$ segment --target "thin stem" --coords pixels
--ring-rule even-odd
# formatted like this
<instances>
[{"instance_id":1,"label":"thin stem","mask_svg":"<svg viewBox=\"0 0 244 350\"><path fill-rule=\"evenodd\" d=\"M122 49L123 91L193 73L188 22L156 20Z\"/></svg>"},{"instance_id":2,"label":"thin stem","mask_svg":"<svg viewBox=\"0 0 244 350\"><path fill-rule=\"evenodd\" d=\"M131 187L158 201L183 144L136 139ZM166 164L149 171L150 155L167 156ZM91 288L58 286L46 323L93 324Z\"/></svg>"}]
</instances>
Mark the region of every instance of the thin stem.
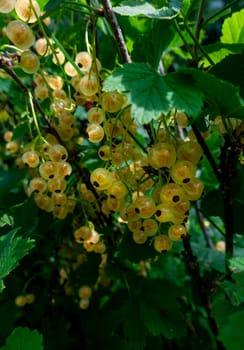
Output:
<instances>
[{"instance_id":1,"label":"thin stem","mask_svg":"<svg viewBox=\"0 0 244 350\"><path fill-rule=\"evenodd\" d=\"M198 47L199 41L200 33L203 22L203 16L206 0L201 0L198 14L195 29L195 42L193 47L193 51L196 58L199 45Z\"/></svg>"},{"instance_id":2,"label":"thin stem","mask_svg":"<svg viewBox=\"0 0 244 350\"><path fill-rule=\"evenodd\" d=\"M200 204L201 203L197 202L195 204L195 209L199 223L201 227L203 234L207 244L208 248L214 249L214 245L211 238L211 233L209 229L204 223L204 219L202 214L200 210Z\"/></svg>"},{"instance_id":3,"label":"thin stem","mask_svg":"<svg viewBox=\"0 0 244 350\"><path fill-rule=\"evenodd\" d=\"M40 129L37 118L35 111L33 100L33 96L31 92L29 91L28 90L29 105L30 103L31 111L35 127L39 138L45 142L45 141L40 131Z\"/></svg>"},{"instance_id":4,"label":"thin stem","mask_svg":"<svg viewBox=\"0 0 244 350\"><path fill-rule=\"evenodd\" d=\"M199 49L203 55L209 62L212 65L214 65L214 61L211 58L203 48L195 37L192 33L190 29L188 27L187 23L184 22L184 25L187 32L191 38L193 40L194 44L193 50L192 57L194 61L198 61L197 54L197 49L196 51L195 47Z\"/></svg>"},{"instance_id":5,"label":"thin stem","mask_svg":"<svg viewBox=\"0 0 244 350\"><path fill-rule=\"evenodd\" d=\"M207 215L205 213L200 207L199 210L199 211L210 223L219 233L225 237L225 232L216 225L216 223Z\"/></svg>"},{"instance_id":6,"label":"thin stem","mask_svg":"<svg viewBox=\"0 0 244 350\"><path fill-rule=\"evenodd\" d=\"M202 148L204 153L210 164L212 168L214 173L218 179L221 179L221 169L219 169L210 151L203 138L201 134L197 128L196 125L192 124L192 128L194 132L198 142Z\"/></svg>"},{"instance_id":7,"label":"thin stem","mask_svg":"<svg viewBox=\"0 0 244 350\"><path fill-rule=\"evenodd\" d=\"M131 61L125 42L122 31L116 17L111 5L110 0L101 0L104 10L105 18L106 18L113 32L119 51L122 59L124 63L130 63Z\"/></svg>"},{"instance_id":8,"label":"thin stem","mask_svg":"<svg viewBox=\"0 0 244 350\"><path fill-rule=\"evenodd\" d=\"M180 28L178 23L176 19L174 19L173 22L175 28L177 32L184 44L187 50L187 52L188 52L193 56L192 50L190 46L185 39L182 33L182 30Z\"/></svg>"}]
</instances>

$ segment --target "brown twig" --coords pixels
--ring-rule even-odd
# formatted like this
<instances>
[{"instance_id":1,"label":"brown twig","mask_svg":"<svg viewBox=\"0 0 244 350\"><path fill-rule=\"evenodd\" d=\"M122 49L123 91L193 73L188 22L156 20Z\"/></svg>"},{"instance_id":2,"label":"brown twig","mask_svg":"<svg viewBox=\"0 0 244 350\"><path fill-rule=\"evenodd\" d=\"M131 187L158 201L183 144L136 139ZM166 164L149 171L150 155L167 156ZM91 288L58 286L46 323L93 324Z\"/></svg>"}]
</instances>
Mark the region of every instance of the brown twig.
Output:
<instances>
[{"instance_id":1,"label":"brown twig","mask_svg":"<svg viewBox=\"0 0 244 350\"><path fill-rule=\"evenodd\" d=\"M116 17L111 4L109 0L102 0L102 4L104 9L104 14L112 30L119 50L123 63L130 63L131 61L125 42L122 31Z\"/></svg>"}]
</instances>

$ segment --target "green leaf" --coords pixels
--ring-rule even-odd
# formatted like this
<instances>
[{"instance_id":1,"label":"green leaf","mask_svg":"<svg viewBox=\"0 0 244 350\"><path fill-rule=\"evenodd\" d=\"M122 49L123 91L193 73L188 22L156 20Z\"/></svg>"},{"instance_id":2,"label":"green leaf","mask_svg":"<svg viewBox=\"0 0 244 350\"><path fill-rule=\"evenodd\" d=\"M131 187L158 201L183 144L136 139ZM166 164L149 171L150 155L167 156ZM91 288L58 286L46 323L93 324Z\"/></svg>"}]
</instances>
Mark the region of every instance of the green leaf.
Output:
<instances>
[{"instance_id":1,"label":"green leaf","mask_svg":"<svg viewBox=\"0 0 244 350\"><path fill-rule=\"evenodd\" d=\"M178 15L171 9L167 7L163 7L159 9L154 8L154 7L147 2L142 2L132 0L134 1L130 1L122 2L120 6L113 7L114 12L124 16L135 16L142 15L149 18L167 19L171 19Z\"/></svg>"},{"instance_id":2,"label":"green leaf","mask_svg":"<svg viewBox=\"0 0 244 350\"><path fill-rule=\"evenodd\" d=\"M140 62L146 62L156 69L158 68L161 57L164 50L166 50L169 44L174 36L174 30L169 21L156 21L153 26L151 30L147 32L143 35L138 38L135 42L131 56L133 61Z\"/></svg>"},{"instance_id":3,"label":"green leaf","mask_svg":"<svg viewBox=\"0 0 244 350\"><path fill-rule=\"evenodd\" d=\"M19 123L17 127L13 130L13 137L14 141L16 139L22 138L27 135L28 135L28 134L30 130L30 128L29 121L24 121L26 122Z\"/></svg>"},{"instance_id":4,"label":"green leaf","mask_svg":"<svg viewBox=\"0 0 244 350\"><path fill-rule=\"evenodd\" d=\"M128 102L132 104L132 116L140 123L149 123L151 120L156 119L163 113L167 113L170 108L175 107L193 116L197 116L201 109L202 103L202 94L194 85L194 80L191 79L190 75L179 73L171 73L164 77L159 75L154 69L147 65L142 63L133 63L124 65L124 67L116 69L112 75L107 78L104 84L104 90L119 90L125 92L128 98Z\"/></svg>"},{"instance_id":5,"label":"green leaf","mask_svg":"<svg viewBox=\"0 0 244 350\"><path fill-rule=\"evenodd\" d=\"M244 52L241 52L243 53L232 55L234 54L230 55L210 69L210 73L218 77L219 78L227 81L234 85L238 86L240 89L240 94L244 99L244 64L243 66L244 58ZM243 47L243 51L244 49L244 45L242 45Z\"/></svg>"},{"instance_id":6,"label":"green leaf","mask_svg":"<svg viewBox=\"0 0 244 350\"><path fill-rule=\"evenodd\" d=\"M16 187L16 183L21 179L22 179L27 170L23 169L14 169L12 170L4 171L0 172L0 198L3 194L7 194L12 188Z\"/></svg>"},{"instance_id":7,"label":"green leaf","mask_svg":"<svg viewBox=\"0 0 244 350\"><path fill-rule=\"evenodd\" d=\"M217 43L204 46L204 50L208 53L208 55L216 65L218 63L220 62L225 58L230 55L241 53L244 49L244 44L228 44L222 43ZM208 60L204 57L201 61L202 65L206 68L210 66L210 64ZM213 69L216 67L214 64Z\"/></svg>"},{"instance_id":8,"label":"green leaf","mask_svg":"<svg viewBox=\"0 0 244 350\"><path fill-rule=\"evenodd\" d=\"M235 257L229 260L229 265L232 270L235 270L244 271L244 257Z\"/></svg>"},{"instance_id":9,"label":"green leaf","mask_svg":"<svg viewBox=\"0 0 244 350\"><path fill-rule=\"evenodd\" d=\"M131 298L126 304L123 310L123 312L125 315L124 332L127 338L128 338L129 344L131 344L133 348L133 350L142 350L145 348L146 340L146 329L140 317L140 312L138 302L136 299L131 300Z\"/></svg>"},{"instance_id":10,"label":"green leaf","mask_svg":"<svg viewBox=\"0 0 244 350\"><path fill-rule=\"evenodd\" d=\"M184 17L187 17L187 14L190 9L192 0L183 0L182 2L182 6L181 11Z\"/></svg>"},{"instance_id":11,"label":"green leaf","mask_svg":"<svg viewBox=\"0 0 244 350\"><path fill-rule=\"evenodd\" d=\"M12 226L13 226L14 222L13 217L5 213L6 214L3 214L0 218L0 227L3 227L7 225Z\"/></svg>"},{"instance_id":12,"label":"green leaf","mask_svg":"<svg viewBox=\"0 0 244 350\"><path fill-rule=\"evenodd\" d=\"M244 44L244 9L241 10L241 11L233 13L233 15L225 20L222 27L222 35L220 39L222 43L227 43L231 44L236 43L240 43Z\"/></svg>"},{"instance_id":13,"label":"green leaf","mask_svg":"<svg viewBox=\"0 0 244 350\"><path fill-rule=\"evenodd\" d=\"M231 315L226 323L220 328L218 337L220 341L222 341L225 346L228 350L243 350L244 346L244 335L243 331L244 323L244 311L240 311L235 313Z\"/></svg>"},{"instance_id":14,"label":"green leaf","mask_svg":"<svg viewBox=\"0 0 244 350\"><path fill-rule=\"evenodd\" d=\"M223 326L227 321L230 314L231 314L236 311L236 307L231 303L230 298L227 298L225 293L223 289L221 288L222 289L218 290L214 297L212 301L212 306L211 313L212 315L215 319L219 327Z\"/></svg>"},{"instance_id":15,"label":"green leaf","mask_svg":"<svg viewBox=\"0 0 244 350\"><path fill-rule=\"evenodd\" d=\"M29 328L25 327L17 327L19 328L15 328L11 334L7 339L6 344L1 350L43 350L43 336L36 330L31 331Z\"/></svg>"},{"instance_id":16,"label":"green leaf","mask_svg":"<svg viewBox=\"0 0 244 350\"><path fill-rule=\"evenodd\" d=\"M209 115L211 119L214 119L217 115L221 115L223 117L233 118L244 119L244 109L241 103L239 92L237 87L208 73L204 72L194 69L185 69L184 71L189 74L194 78L195 82L195 87L201 91L205 96L206 102L208 106L209 110Z\"/></svg>"},{"instance_id":17,"label":"green leaf","mask_svg":"<svg viewBox=\"0 0 244 350\"><path fill-rule=\"evenodd\" d=\"M45 6L44 9L46 11L51 11L57 9L61 4L62 2L63 4L63 0L49 0Z\"/></svg>"},{"instance_id":18,"label":"green leaf","mask_svg":"<svg viewBox=\"0 0 244 350\"><path fill-rule=\"evenodd\" d=\"M0 87L2 92L10 93L9 92L11 88L12 82L12 81L8 79L1 78L0 83Z\"/></svg>"},{"instance_id":19,"label":"green leaf","mask_svg":"<svg viewBox=\"0 0 244 350\"><path fill-rule=\"evenodd\" d=\"M183 324L184 317L182 313L178 299L183 294L183 289L172 283L168 280L153 279L146 281L142 281L140 288L142 292L142 295L139 301L144 304L141 310L143 315L141 317L149 332L155 335L161 334L168 339L178 338L184 336L186 332L186 328Z\"/></svg>"},{"instance_id":20,"label":"green leaf","mask_svg":"<svg viewBox=\"0 0 244 350\"><path fill-rule=\"evenodd\" d=\"M14 218L15 226L20 227L21 233L27 234L34 232L38 224L39 219L38 214L38 208L36 205L33 197L29 197L31 198L27 198L24 202L11 207L10 209L10 213L13 217Z\"/></svg>"},{"instance_id":21,"label":"green leaf","mask_svg":"<svg viewBox=\"0 0 244 350\"><path fill-rule=\"evenodd\" d=\"M0 238L0 281L10 273L13 269L17 267L19 260L23 258L27 254L30 249L34 247L34 240L27 238L15 237L16 233L20 230L17 228L13 230L1 237Z\"/></svg>"},{"instance_id":22,"label":"green leaf","mask_svg":"<svg viewBox=\"0 0 244 350\"><path fill-rule=\"evenodd\" d=\"M180 72L172 73L165 76L165 80L171 92L170 100L170 107L176 108L179 110L183 111L190 116L195 119L199 114L201 110L203 103L203 95L200 89L196 88L194 81L191 77Z\"/></svg>"},{"instance_id":23,"label":"green leaf","mask_svg":"<svg viewBox=\"0 0 244 350\"><path fill-rule=\"evenodd\" d=\"M153 119L157 119L160 115L168 110L170 105L170 101L169 97L170 92L167 85L164 80L155 70L143 63L133 63L131 64L127 64L122 68L116 69L112 75L105 80L104 87L105 90L115 90L115 89L126 92L128 98L128 102L132 104L132 114L139 123L148 123Z\"/></svg>"}]
</instances>

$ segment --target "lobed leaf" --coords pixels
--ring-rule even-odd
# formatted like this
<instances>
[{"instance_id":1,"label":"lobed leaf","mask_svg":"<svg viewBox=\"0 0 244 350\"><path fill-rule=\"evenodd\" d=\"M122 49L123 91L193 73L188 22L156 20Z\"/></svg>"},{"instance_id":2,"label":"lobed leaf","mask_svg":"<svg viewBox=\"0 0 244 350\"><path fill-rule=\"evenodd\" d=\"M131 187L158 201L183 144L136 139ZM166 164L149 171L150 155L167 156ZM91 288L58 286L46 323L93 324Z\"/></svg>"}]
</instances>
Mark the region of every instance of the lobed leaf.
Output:
<instances>
[{"instance_id":1,"label":"lobed leaf","mask_svg":"<svg viewBox=\"0 0 244 350\"><path fill-rule=\"evenodd\" d=\"M104 84L104 90L116 90L123 91L127 96L128 102L132 104L132 115L140 124L148 123L154 119L157 119L163 113L167 113L170 108L175 107L194 117L198 115L202 106L202 93L196 87L191 77L184 74L173 73L164 77L160 75L151 67L143 63L130 63L121 68L116 69L112 75L107 78Z\"/></svg>"},{"instance_id":2,"label":"lobed leaf","mask_svg":"<svg viewBox=\"0 0 244 350\"><path fill-rule=\"evenodd\" d=\"M17 228L12 230L7 234L1 237L0 238L0 281L5 277L15 268L16 268L19 262L28 252L28 251L34 247L34 240L27 238L15 237L16 233L20 230ZM3 286L3 283L0 284Z\"/></svg>"},{"instance_id":3,"label":"lobed leaf","mask_svg":"<svg viewBox=\"0 0 244 350\"><path fill-rule=\"evenodd\" d=\"M8 338L7 337L6 345L2 348L0 350L43 350L43 345L42 347L43 340L43 336L36 330L31 331L29 328L25 327L17 327L19 328L15 328Z\"/></svg>"},{"instance_id":4,"label":"lobed leaf","mask_svg":"<svg viewBox=\"0 0 244 350\"><path fill-rule=\"evenodd\" d=\"M222 43L227 43L231 44L238 43L244 44L244 9L241 10L241 11L233 13L232 16L227 18L224 22L222 28L222 35L220 39Z\"/></svg>"}]
</instances>

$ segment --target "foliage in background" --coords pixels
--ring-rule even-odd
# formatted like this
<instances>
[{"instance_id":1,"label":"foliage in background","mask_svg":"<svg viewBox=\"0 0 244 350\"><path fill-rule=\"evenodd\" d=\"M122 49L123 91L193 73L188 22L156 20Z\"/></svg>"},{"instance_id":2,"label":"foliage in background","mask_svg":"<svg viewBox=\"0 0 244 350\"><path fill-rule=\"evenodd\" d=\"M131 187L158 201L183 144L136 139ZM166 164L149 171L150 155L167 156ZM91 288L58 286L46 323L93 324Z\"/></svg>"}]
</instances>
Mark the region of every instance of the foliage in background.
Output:
<instances>
[{"instance_id":1,"label":"foliage in background","mask_svg":"<svg viewBox=\"0 0 244 350\"><path fill-rule=\"evenodd\" d=\"M0 143L0 340L1 350L43 349L47 350L106 349L130 350L173 349L213 349L242 350L244 346L244 261L243 222L244 174L243 170L244 108L243 66L244 52L244 18L243 1L131 1L112 1L113 10L109 1L59 0L37 0L44 15L29 25L37 38L48 38L51 50L48 55L40 56L40 67L37 71L45 78L59 76L64 83L63 88L72 103L64 108L73 113L76 132L71 138L61 140L68 151L72 172L67 181L67 192L78 205L62 218L37 207L34 194L27 196L29 180L37 174L34 169L19 168L11 149L6 147L6 132L12 130L11 141L18 143L21 155L27 150L38 148L48 133L60 138L54 104L52 99L39 100L34 93L36 85L32 75L21 70L20 57L21 51L10 43L6 35L6 24L18 18L15 10L0 14L0 128L2 137ZM155 238L169 229L169 223L160 223L156 236L139 245L117 211L106 215L101 208L107 194L95 191L89 177L96 168L121 169L111 161L106 162L97 155L103 142L90 142L87 136L87 111L97 103L97 96L87 97L77 95L71 77L67 75L63 63L54 64L55 56L60 52L82 78L83 74L74 59L79 51L90 51L94 63L96 57L100 60L102 68L98 73L98 62L95 70L103 93L117 90L123 93L131 107L131 116L138 128L129 134L140 153L146 156L156 140L156 135L163 121L174 143L178 137L187 140L191 130L204 153L197 166L197 176L204 183L204 194L196 201L192 201L187 225L188 233L167 252L159 252L154 249ZM98 232L107 249L102 254L85 248L74 239L74 229L85 224ZM169 176L167 170L144 166L153 186ZM85 185L95 198L95 204L91 205L80 196L79 184ZM184 112L189 122L185 129L177 126L176 111ZM107 117L118 121L122 112L107 112ZM133 191L128 178L126 183L131 198ZM147 195L153 197L152 188L146 188ZM4 1L0 1L0 8L5 6ZM121 141L115 140L113 148ZM36 53L35 44L31 50ZM49 98L52 93L49 86Z\"/></svg>"}]
</instances>

